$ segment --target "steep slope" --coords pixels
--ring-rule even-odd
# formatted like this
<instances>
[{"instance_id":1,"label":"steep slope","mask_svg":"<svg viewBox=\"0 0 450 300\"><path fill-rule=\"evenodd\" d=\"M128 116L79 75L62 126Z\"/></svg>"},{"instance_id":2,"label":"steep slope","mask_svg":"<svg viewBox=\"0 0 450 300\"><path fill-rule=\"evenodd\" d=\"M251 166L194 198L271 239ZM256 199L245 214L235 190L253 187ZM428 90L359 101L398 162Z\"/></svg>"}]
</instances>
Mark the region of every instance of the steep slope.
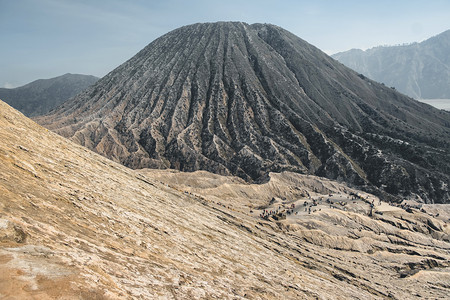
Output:
<instances>
[{"instance_id":1,"label":"steep slope","mask_svg":"<svg viewBox=\"0 0 450 300\"><path fill-rule=\"evenodd\" d=\"M412 208L410 213L378 202L376 197L358 192L338 183L293 173L275 174L262 190L237 178L226 178L211 174L163 174L158 171L134 171L111 161L44 129L0 101L0 287L0 295L5 298L36 299L268 299L386 299L444 298L448 295L450 278L449 211L442 210L437 204L425 207L434 215L439 212L439 218ZM286 220L262 219L248 210L274 209L275 205L291 205L295 202L300 207L299 214L288 216ZM337 197L348 202L345 208L329 208L320 201L325 197ZM371 198L383 214L369 218L366 211ZM264 196L256 208L253 199L243 196L251 190ZM319 203L311 214L302 213L304 201ZM215 188L224 184L237 194L239 199L221 189L214 192ZM193 188L206 194L198 196L188 191ZM286 197L282 204L280 199L269 202L270 197ZM350 200L350 192L364 198Z\"/></svg>"},{"instance_id":2,"label":"steep slope","mask_svg":"<svg viewBox=\"0 0 450 300\"><path fill-rule=\"evenodd\" d=\"M96 82L98 78L90 75L72 74L69 73L64 75L48 79L39 79L23 86L11 89L0 88L0 99L17 109L29 117L42 115L47 113L68 99L74 96L87 88Z\"/></svg>"},{"instance_id":3,"label":"steep slope","mask_svg":"<svg viewBox=\"0 0 450 300\"><path fill-rule=\"evenodd\" d=\"M332 57L338 60L347 66L377 81L382 82L389 86L393 86L401 92L417 99L450 99L450 30L446 31L423 42L400 46L390 46L376 47L365 51L354 49L332 55Z\"/></svg>"},{"instance_id":4,"label":"steep slope","mask_svg":"<svg viewBox=\"0 0 450 300\"><path fill-rule=\"evenodd\" d=\"M220 174L233 174L250 181L267 179L267 173L286 170L323 176L362 186L371 191L411 197L421 197L426 201L449 202L450 170L449 142L450 138L450 114L413 100L351 71L316 48L281 28L271 25L222 22L190 25L173 31L154 41L132 58L100 80L92 87L66 103L47 116L35 119L41 124L72 140L131 168L172 168L189 171L202 169Z\"/></svg>"}]
</instances>

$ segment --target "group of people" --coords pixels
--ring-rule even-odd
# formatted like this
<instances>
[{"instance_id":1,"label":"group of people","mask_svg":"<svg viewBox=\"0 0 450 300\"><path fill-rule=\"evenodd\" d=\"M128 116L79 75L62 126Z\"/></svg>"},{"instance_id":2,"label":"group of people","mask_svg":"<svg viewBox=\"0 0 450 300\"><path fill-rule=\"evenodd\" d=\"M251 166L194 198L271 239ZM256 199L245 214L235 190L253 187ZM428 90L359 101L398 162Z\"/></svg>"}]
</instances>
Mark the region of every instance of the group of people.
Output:
<instances>
[{"instance_id":1,"label":"group of people","mask_svg":"<svg viewBox=\"0 0 450 300\"><path fill-rule=\"evenodd\" d=\"M283 215L281 214L283 213L278 210L268 210L264 209L262 213L260 215L261 218L267 220L268 220L270 216L281 215Z\"/></svg>"},{"instance_id":2,"label":"group of people","mask_svg":"<svg viewBox=\"0 0 450 300\"><path fill-rule=\"evenodd\" d=\"M284 204L282 206L278 206L278 209L274 210L270 210L264 209L262 213L260 215L261 218L267 220L270 218L268 217L274 216L275 219L282 219L286 217L286 215L296 214L297 216L298 212L294 212L295 207L295 203L291 203L287 208Z\"/></svg>"}]
</instances>

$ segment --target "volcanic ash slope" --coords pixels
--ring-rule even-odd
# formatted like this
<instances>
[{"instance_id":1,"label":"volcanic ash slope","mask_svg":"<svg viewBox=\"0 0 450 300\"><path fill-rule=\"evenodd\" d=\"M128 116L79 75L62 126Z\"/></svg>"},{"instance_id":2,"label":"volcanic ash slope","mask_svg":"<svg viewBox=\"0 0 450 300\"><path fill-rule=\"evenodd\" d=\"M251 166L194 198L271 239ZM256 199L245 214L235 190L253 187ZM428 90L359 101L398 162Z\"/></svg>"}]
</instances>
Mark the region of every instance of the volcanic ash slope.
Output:
<instances>
[{"instance_id":1,"label":"volcanic ash slope","mask_svg":"<svg viewBox=\"0 0 450 300\"><path fill-rule=\"evenodd\" d=\"M98 81L94 86L64 104L47 116L35 119L42 125L113 160L132 168L173 168L185 171L204 170L223 175L236 175L250 182L265 180L270 172L288 171L312 174L357 185L369 191L413 198L418 197L427 202L445 203L450 201L450 143L450 114L414 100L350 70L313 46L280 27L264 24L248 24L237 22L221 22L184 26L155 40L129 60Z\"/></svg>"},{"instance_id":2,"label":"volcanic ash slope","mask_svg":"<svg viewBox=\"0 0 450 300\"><path fill-rule=\"evenodd\" d=\"M442 213L437 219L424 212L385 209L385 213L379 217L366 217L366 202L355 199L355 211L324 207L307 215L303 212L279 221L262 219L255 213L286 201L310 201L308 197L327 197L332 192L345 200L354 191L343 185L329 181L320 188L320 179L301 177L297 174L287 173L276 175L261 189L272 195L257 195L260 186L246 184L237 178L226 178L206 173L181 175L193 181L188 183L171 177L179 174L143 174L126 168L44 129L0 101L0 291L0 297L11 299L202 299L206 298L233 299L382 299L387 297L402 299L419 297L446 298L450 292L448 217L440 207L433 206L432 215L438 210ZM251 207L253 200L235 201L223 192L234 188L241 198L253 191L261 200ZM202 181L209 185L209 194L196 194L191 184ZM218 193L213 191L221 183L228 183ZM375 200L375 196L360 194Z\"/></svg>"}]
</instances>

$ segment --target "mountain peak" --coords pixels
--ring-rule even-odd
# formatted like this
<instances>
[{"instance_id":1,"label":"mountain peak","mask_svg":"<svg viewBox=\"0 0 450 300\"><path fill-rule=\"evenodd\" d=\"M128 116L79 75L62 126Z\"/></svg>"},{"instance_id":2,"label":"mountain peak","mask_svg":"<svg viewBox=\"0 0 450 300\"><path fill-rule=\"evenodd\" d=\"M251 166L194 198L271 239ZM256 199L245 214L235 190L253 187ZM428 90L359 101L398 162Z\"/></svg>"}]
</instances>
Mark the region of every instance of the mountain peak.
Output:
<instances>
[{"instance_id":1,"label":"mountain peak","mask_svg":"<svg viewBox=\"0 0 450 300\"><path fill-rule=\"evenodd\" d=\"M441 176L447 166L440 166L424 158L418 159L422 150L416 143L426 143L430 148L448 144L450 134L447 127L449 116L400 94L392 89L376 83L348 69L313 46L278 26L267 24L249 24L238 22L219 22L215 23L197 23L174 30L152 42L132 58L101 79L93 87L64 104L53 113L36 121L63 135L114 160L133 168L173 168L186 171L205 170L221 174L236 175L250 181L264 180L270 172L290 171L313 174L341 180L383 193L412 195L432 201L448 201L448 176ZM412 173L433 186L425 191L414 187ZM411 145L407 157L398 147L398 139L404 145ZM390 180L398 174L401 178L400 183Z\"/></svg>"},{"instance_id":2,"label":"mountain peak","mask_svg":"<svg viewBox=\"0 0 450 300\"><path fill-rule=\"evenodd\" d=\"M36 116L45 114L62 103L90 86L98 80L96 76L67 73L63 75L48 79L39 79L25 85L11 89L0 89L0 99L17 109L28 116Z\"/></svg>"}]
</instances>

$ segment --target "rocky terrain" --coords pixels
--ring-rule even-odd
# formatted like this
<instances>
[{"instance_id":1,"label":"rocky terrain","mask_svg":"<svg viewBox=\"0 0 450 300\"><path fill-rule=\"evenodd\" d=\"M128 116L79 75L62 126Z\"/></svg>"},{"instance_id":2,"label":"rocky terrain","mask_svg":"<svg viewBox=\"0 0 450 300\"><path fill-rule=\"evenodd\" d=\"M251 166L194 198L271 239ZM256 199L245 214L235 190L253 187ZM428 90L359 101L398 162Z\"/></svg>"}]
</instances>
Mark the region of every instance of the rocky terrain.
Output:
<instances>
[{"instance_id":1,"label":"rocky terrain","mask_svg":"<svg viewBox=\"0 0 450 300\"><path fill-rule=\"evenodd\" d=\"M20 87L10 89L0 88L0 99L1 99L27 116L31 117L45 114L65 101L84 90L96 82L99 78L90 75L72 74L69 73L64 75L49 79L40 79Z\"/></svg>"},{"instance_id":2,"label":"rocky terrain","mask_svg":"<svg viewBox=\"0 0 450 300\"><path fill-rule=\"evenodd\" d=\"M305 41L274 25L235 23L217 23L195 24L177 29L155 40L135 56L101 79L93 86L69 101L47 116L36 118L37 122L54 131L113 160L132 168L172 168L185 171L204 170L223 175L236 175L250 182L267 181L269 172L289 171L317 175L349 183L386 197L418 199L422 201L442 203L449 202L450 168L450 114L409 98L348 69Z\"/></svg>"},{"instance_id":3,"label":"rocky terrain","mask_svg":"<svg viewBox=\"0 0 450 300\"><path fill-rule=\"evenodd\" d=\"M446 299L450 291L450 208L446 205L410 203L402 208L380 201L376 196L352 189L344 184L319 177L288 172L269 174L270 179L262 185L250 184L237 177L226 177L201 171L192 173L164 170L132 170L92 152L41 127L0 101L0 280L0 298L11 299L334 299ZM270 215L262 217L266 210Z\"/></svg>"},{"instance_id":4,"label":"rocky terrain","mask_svg":"<svg viewBox=\"0 0 450 300\"><path fill-rule=\"evenodd\" d=\"M416 43L398 46L381 46L366 50L354 49L332 55L332 57L338 60L347 66L378 82L382 82L389 86L393 87L406 94L417 99L450 99L450 55L450 29L444 32L420 43Z\"/></svg>"}]
</instances>

